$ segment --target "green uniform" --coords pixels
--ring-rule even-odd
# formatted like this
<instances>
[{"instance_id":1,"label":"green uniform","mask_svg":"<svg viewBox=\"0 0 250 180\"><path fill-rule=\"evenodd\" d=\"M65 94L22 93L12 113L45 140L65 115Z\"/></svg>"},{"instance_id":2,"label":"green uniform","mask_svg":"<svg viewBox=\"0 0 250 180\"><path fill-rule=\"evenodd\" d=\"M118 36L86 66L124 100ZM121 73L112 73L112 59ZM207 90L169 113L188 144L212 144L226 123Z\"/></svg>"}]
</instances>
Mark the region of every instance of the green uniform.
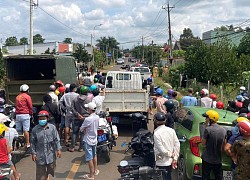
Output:
<instances>
[{"instance_id":1,"label":"green uniform","mask_svg":"<svg viewBox=\"0 0 250 180\"><path fill-rule=\"evenodd\" d=\"M232 147L232 153L236 154L237 160L237 161L236 174L235 172L236 178L238 180L250 180L250 140L247 140L243 138L242 140L236 141L235 142Z\"/></svg>"}]
</instances>

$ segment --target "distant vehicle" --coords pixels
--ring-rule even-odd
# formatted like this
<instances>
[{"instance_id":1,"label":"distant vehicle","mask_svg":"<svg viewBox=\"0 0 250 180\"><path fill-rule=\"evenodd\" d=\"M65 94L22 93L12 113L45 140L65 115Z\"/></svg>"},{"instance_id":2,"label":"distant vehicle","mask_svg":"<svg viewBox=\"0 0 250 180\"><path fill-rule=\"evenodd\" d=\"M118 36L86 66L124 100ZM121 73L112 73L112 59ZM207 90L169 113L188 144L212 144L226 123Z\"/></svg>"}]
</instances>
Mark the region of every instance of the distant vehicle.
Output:
<instances>
[{"instance_id":1,"label":"distant vehicle","mask_svg":"<svg viewBox=\"0 0 250 180\"><path fill-rule=\"evenodd\" d=\"M142 67L136 67L132 68L132 71L135 72L140 72L141 75L144 81L145 80L147 79L152 76L150 75L152 74L149 68L148 67L144 67L140 66Z\"/></svg>"},{"instance_id":2,"label":"distant vehicle","mask_svg":"<svg viewBox=\"0 0 250 180\"><path fill-rule=\"evenodd\" d=\"M204 150L204 146L201 145L201 138L203 135L205 129L204 124L204 118L202 114L211 108L195 107L185 107L180 109L176 113L176 119L175 130L178 137L181 143L180 150L180 154L178 162L178 180L197 179L202 179L201 175L202 163L201 155ZM216 111L218 112L220 117L217 123L226 130L230 132L233 126L231 122L237 118L236 113L228 112L225 110L221 110L217 109ZM231 166L232 160L223 151L222 156L222 161L223 179L233 179L232 175ZM213 178L211 174L211 180Z\"/></svg>"},{"instance_id":3,"label":"distant vehicle","mask_svg":"<svg viewBox=\"0 0 250 180\"><path fill-rule=\"evenodd\" d=\"M124 63L121 67L121 69L125 69L129 70L130 68L130 66L128 65L124 65Z\"/></svg>"},{"instance_id":4,"label":"distant vehicle","mask_svg":"<svg viewBox=\"0 0 250 180\"><path fill-rule=\"evenodd\" d=\"M124 59L120 58L118 58L116 63L118 64L116 65L123 64L124 64Z\"/></svg>"}]
</instances>

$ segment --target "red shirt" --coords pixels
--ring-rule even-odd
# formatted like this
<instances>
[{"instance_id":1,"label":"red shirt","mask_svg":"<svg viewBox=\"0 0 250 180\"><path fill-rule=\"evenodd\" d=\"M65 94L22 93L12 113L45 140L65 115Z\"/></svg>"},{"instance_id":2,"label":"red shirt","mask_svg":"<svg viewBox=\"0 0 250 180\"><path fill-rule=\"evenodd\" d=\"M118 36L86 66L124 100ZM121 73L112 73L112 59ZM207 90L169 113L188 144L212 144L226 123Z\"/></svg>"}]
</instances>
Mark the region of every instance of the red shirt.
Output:
<instances>
[{"instance_id":1,"label":"red shirt","mask_svg":"<svg viewBox=\"0 0 250 180\"><path fill-rule=\"evenodd\" d=\"M3 164L8 163L9 159L9 157L7 149L7 143L5 138L0 138L0 164Z\"/></svg>"},{"instance_id":2,"label":"red shirt","mask_svg":"<svg viewBox=\"0 0 250 180\"><path fill-rule=\"evenodd\" d=\"M16 114L28 114L32 115L33 113L33 109L31 97L26 93L20 93L16 98Z\"/></svg>"}]
</instances>

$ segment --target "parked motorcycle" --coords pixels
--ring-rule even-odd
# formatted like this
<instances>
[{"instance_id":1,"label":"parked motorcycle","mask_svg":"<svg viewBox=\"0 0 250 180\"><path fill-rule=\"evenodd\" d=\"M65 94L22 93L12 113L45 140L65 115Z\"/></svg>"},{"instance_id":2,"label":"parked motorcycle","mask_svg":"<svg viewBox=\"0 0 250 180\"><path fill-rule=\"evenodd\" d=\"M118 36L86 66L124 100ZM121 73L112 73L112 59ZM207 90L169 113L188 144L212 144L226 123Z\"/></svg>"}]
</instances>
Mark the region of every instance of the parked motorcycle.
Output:
<instances>
[{"instance_id":1,"label":"parked motorcycle","mask_svg":"<svg viewBox=\"0 0 250 180\"><path fill-rule=\"evenodd\" d=\"M118 136L117 126L112 125L112 122L111 117L108 117L108 114L104 112L100 112L99 115L100 119L99 120L99 125L97 133L98 134L97 138L98 142L97 147L97 154L104 158L105 162L109 162L110 160L110 151L111 151L113 146L116 146L116 140Z\"/></svg>"},{"instance_id":2,"label":"parked motorcycle","mask_svg":"<svg viewBox=\"0 0 250 180\"><path fill-rule=\"evenodd\" d=\"M149 166L153 168L155 165L155 160L153 148L153 135L150 131L142 129L140 129L136 134L131 140L131 141L128 145L128 147L125 152L125 153L130 150L132 150L132 159L128 160L126 165L123 164L121 160L120 166L119 164L118 166L118 170L121 175L122 176L130 171L137 170L141 167L144 166Z\"/></svg>"},{"instance_id":3,"label":"parked motorcycle","mask_svg":"<svg viewBox=\"0 0 250 180\"><path fill-rule=\"evenodd\" d=\"M141 129L145 129L146 130L148 129L147 124L147 116L146 116L139 112L135 113L131 113L133 114L124 115L130 117L132 120L132 126L133 136L135 136L137 132Z\"/></svg>"},{"instance_id":4,"label":"parked motorcycle","mask_svg":"<svg viewBox=\"0 0 250 180\"><path fill-rule=\"evenodd\" d=\"M11 179L12 174L13 176L13 171L11 169L9 165L0 165L0 180L7 180Z\"/></svg>"},{"instance_id":5,"label":"parked motorcycle","mask_svg":"<svg viewBox=\"0 0 250 180\"><path fill-rule=\"evenodd\" d=\"M165 171L157 168L153 168L148 166L142 166L144 167L139 167L139 169L130 171L127 173L122 174L121 178L117 179L120 180L136 180L140 179L145 180L163 180L163 178L162 174L166 172ZM123 164L125 165L126 163L124 160Z\"/></svg>"}]
</instances>

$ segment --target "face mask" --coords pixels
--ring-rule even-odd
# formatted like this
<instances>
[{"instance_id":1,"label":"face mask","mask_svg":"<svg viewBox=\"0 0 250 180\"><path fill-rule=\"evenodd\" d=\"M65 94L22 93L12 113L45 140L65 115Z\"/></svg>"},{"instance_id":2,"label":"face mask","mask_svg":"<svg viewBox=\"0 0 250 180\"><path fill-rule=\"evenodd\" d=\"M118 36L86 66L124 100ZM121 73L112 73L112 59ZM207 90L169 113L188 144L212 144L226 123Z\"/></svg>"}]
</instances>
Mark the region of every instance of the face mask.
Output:
<instances>
[{"instance_id":1,"label":"face mask","mask_svg":"<svg viewBox=\"0 0 250 180\"><path fill-rule=\"evenodd\" d=\"M39 120L39 125L44 126L46 125L47 121L46 119L42 120Z\"/></svg>"}]
</instances>

